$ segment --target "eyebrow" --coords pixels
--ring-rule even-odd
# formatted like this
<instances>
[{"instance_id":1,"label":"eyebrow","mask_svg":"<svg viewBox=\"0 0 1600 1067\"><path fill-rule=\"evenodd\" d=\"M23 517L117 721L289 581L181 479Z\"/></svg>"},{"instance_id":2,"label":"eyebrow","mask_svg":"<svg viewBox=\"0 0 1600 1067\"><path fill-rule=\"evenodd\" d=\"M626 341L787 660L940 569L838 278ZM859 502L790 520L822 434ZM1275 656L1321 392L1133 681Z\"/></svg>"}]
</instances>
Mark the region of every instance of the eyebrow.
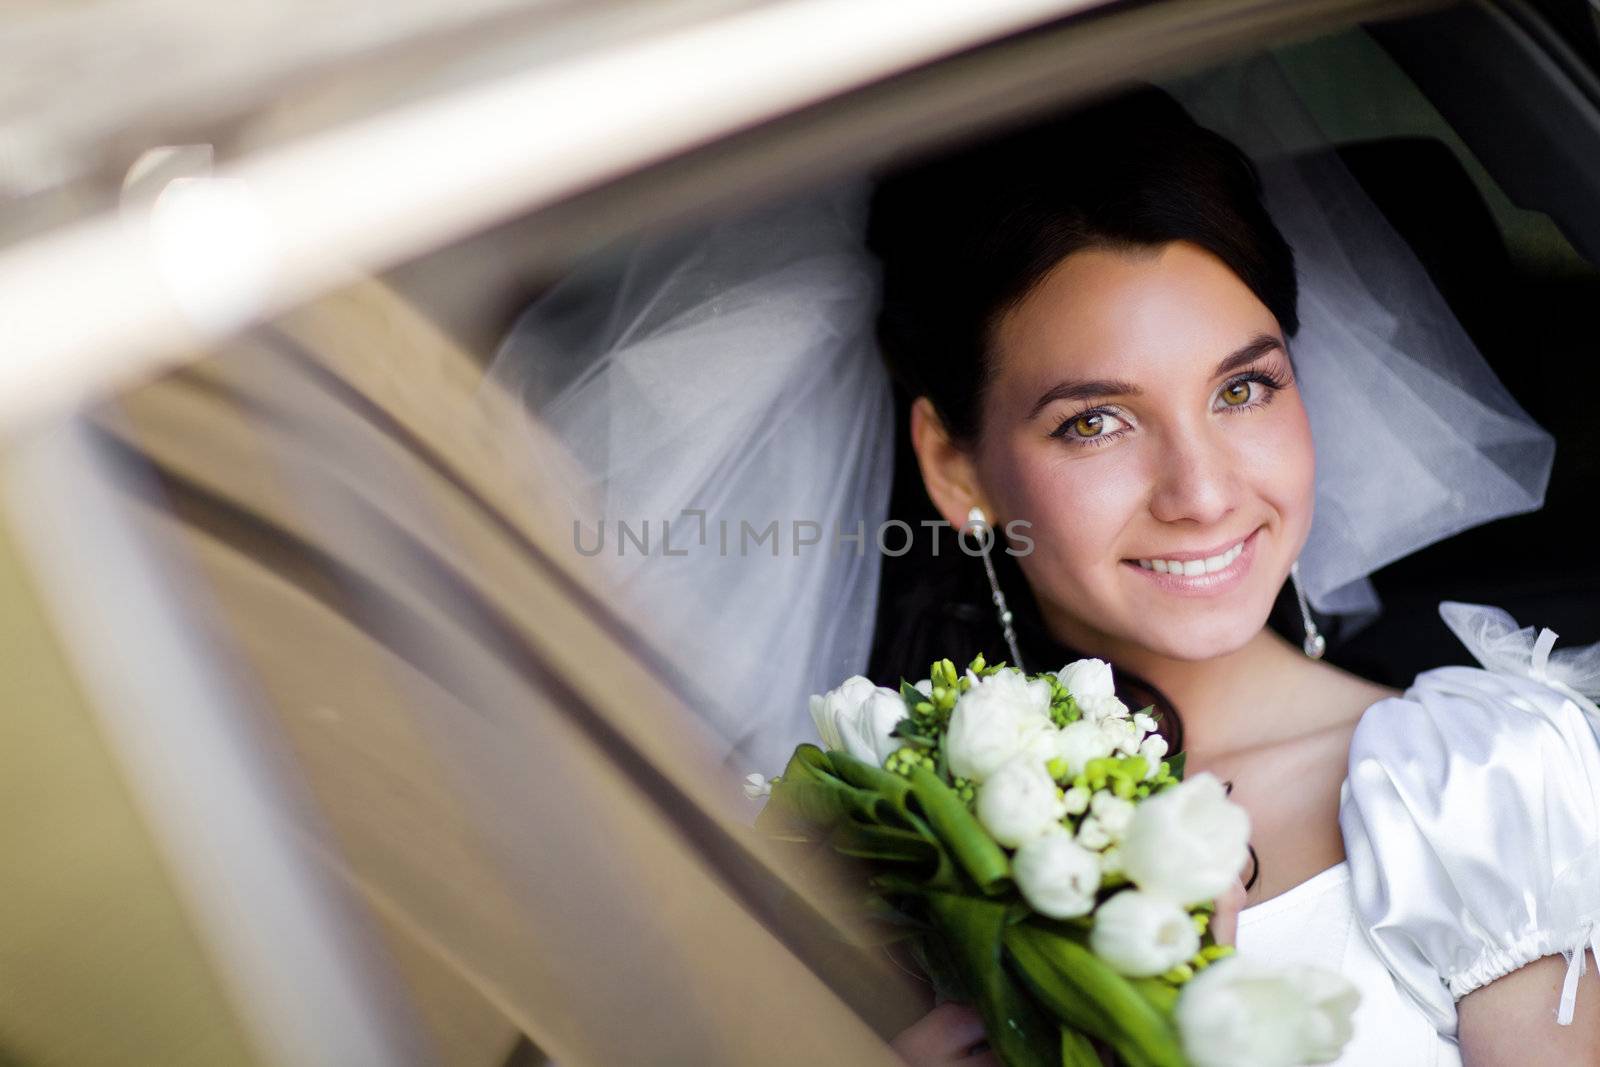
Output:
<instances>
[{"instance_id":1,"label":"eyebrow","mask_svg":"<svg viewBox=\"0 0 1600 1067\"><path fill-rule=\"evenodd\" d=\"M1051 404L1058 401L1079 401L1108 396L1143 396L1144 390L1135 384L1119 379L1097 379L1093 380L1064 380L1046 391L1036 402L1026 418L1031 420ZM1220 361L1210 377L1220 377L1252 362L1268 352L1282 349L1280 342L1270 335L1259 334L1250 341Z\"/></svg>"}]
</instances>

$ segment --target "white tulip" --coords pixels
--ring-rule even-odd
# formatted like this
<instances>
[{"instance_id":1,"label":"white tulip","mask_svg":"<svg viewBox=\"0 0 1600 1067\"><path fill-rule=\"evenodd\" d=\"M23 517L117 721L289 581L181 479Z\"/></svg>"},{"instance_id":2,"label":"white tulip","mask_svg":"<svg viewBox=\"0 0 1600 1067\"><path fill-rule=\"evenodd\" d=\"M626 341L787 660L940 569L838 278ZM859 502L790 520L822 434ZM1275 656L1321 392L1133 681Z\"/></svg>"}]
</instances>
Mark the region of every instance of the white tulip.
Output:
<instances>
[{"instance_id":1,"label":"white tulip","mask_svg":"<svg viewBox=\"0 0 1600 1067\"><path fill-rule=\"evenodd\" d=\"M978 680L957 699L943 742L952 774L979 783L1019 754L1034 749L1057 729L1049 717L1050 685L1043 679L1028 681L1022 673L1008 668Z\"/></svg>"},{"instance_id":2,"label":"white tulip","mask_svg":"<svg viewBox=\"0 0 1600 1067\"><path fill-rule=\"evenodd\" d=\"M1056 672L1057 678L1073 697L1081 709L1087 702L1114 696L1113 672L1109 664L1097 658L1086 658L1071 662Z\"/></svg>"},{"instance_id":3,"label":"white tulip","mask_svg":"<svg viewBox=\"0 0 1600 1067\"><path fill-rule=\"evenodd\" d=\"M1068 815L1081 815L1088 809L1091 798L1091 791L1083 787L1074 786L1066 790L1064 796L1064 806Z\"/></svg>"},{"instance_id":4,"label":"white tulip","mask_svg":"<svg viewBox=\"0 0 1600 1067\"><path fill-rule=\"evenodd\" d=\"M1093 796L1090 807L1093 816L1105 830L1113 841L1120 841L1125 835L1135 814L1136 806L1133 802L1114 795L1107 791L1100 791Z\"/></svg>"},{"instance_id":5,"label":"white tulip","mask_svg":"<svg viewBox=\"0 0 1600 1067\"><path fill-rule=\"evenodd\" d=\"M1359 989L1337 972L1319 968L1302 966L1290 969L1286 977L1296 988L1307 1007L1309 1016L1304 1034L1303 1062L1313 1064L1331 1062L1338 1058L1354 1033L1353 1015L1360 1001Z\"/></svg>"},{"instance_id":6,"label":"white tulip","mask_svg":"<svg viewBox=\"0 0 1600 1067\"><path fill-rule=\"evenodd\" d=\"M1100 881L1100 864L1096 854L1078 845L1069 833L1058 827L1022 844L1013 857L1013 873L1020 892L1034 910L1051 918L1064 919L1088 914L1093 908Z\"/></svg>"},{"instance_id":7,"label":"white tulip","mask_svg":"<svg viewBox=\"0 0 1600 1067\"><path fill-rule=\"evenodd\" d=\"M1244 809L1228 800L1221 782L1209 772L1202 772L1154 795L1138 804L1122 844L1124 869L1130 880L1144 890L1186 906L1214 900L1237 879L1246 857L1250 827L1249 818Z\"/></svg>"},{"instance_id":8,"label":"white tulip","mask_svg":"<svg viewBox=\"0 0 1600 1067\"><path fill-rule=\"evenodd\" d=\"M1102 719L1099 726L1110 740L1116 752L1125 755L1131 755L1137 753L1141 738L1131 719Z\"/></svg>"},{"instance_id":9,"label":"white tulip","mask_svg":"<svg viewBox=\"0 0 1600 1067\"><path fill-rule=\"evenodd\" d=\"M1112 843L1112 836L1094 815L1090 815L1081 822L1078 829L1076 840L1085 848L1097 851L1106 847Z\"/></svg>"},{"instance_id":10,"label":"white tulip","mask_svg":"<svg viewBox=\"0 0 1600 1067\"><path fill-rule=\"evenodd\" d=\"M1054 757L1063 760L1066 765L1066 777L1071 778L1082 773L1088 760L1110 756L1114 750L1114 741L1100 725L1081 719L1068 724L1054 735Z\"/></svg>"},{"instance_id":11,"label":"white tulip","mask_svg":"<svg viewBox=\"0 0 1600 1067\"><path fill-rule=\"evenodd\" d=\"M1004 845L1015 848L1057 826L1065 811L1059 790L1042 763L1025 753L1005 764L983 782L977 793L975 812L979 821L995 840Z\"/></svg>"},{"instance_id":12,"label":"white tulip","mask_svg":"<svg viewBox=\"0 0 1600 1067\"><path fill-rule=\"evenodd\" d=\"M1127 721L1132 713L1126 704L1114 696L1094 698L1077 704L1083 719L1096 723L1106 723L1112 721Z\"/></svg>"},{"instance_id":13,"label":"white tulip","mask_svg":"<svg viewBox=\"0 0 1600 1067\"><path fill-rule=\"evenodd\" d=\"M1194 1067L1229 1067L1244 1063L1266 1067L1293 1067L1308 1063L1325 1063L1337 1058L1354 1031L1352 1019L1360 994L1343 976L1319 968L1299 967L1281 969L1248 956L1230 955L1210 964L1184 985L1174 1013L1186 1055Z\"/></svg>"},{"instance_id":14,"label":"white tulip","mask_svg":"<svg viewBox=\"0 0 1600 1067\"><path fill-rule=\"evenodd\" d=\"M899 721L907 716L906 704L897 692L877 685L860 675L850 678L829 693L810 697L810 712L826 749L843 751L859 759L877 766L905 743L891 734Z\"/></svg>"},{"instance_id":15,"label":"white tulip","mask_svg":"<svg viewBox=\"0 0 1600 1067\"><path fill-rule=\"evenodd\" d=\"M1111 897L1094 912L1094 923L1090 933L1090 948L1113 970L1133 978L1158 975L1191 958L1200 950L1200 936L1189 913L1173 901L1134 889L1127 889Z\"/></svg>"},{"instance_id":16,"label":"white tulip","mask_svg":"<svg viewBox=\"0 0 1600 1067\"><path fill-rule=\"evenodd\" d=\"M1162 736L1153 734L1141 741L1137 753L1146 759L1146 770L1143 778L1147 780L1155 777L1159 771L1161 763L1168 751L1168 743Z\"/></svg>"}]
</instances>

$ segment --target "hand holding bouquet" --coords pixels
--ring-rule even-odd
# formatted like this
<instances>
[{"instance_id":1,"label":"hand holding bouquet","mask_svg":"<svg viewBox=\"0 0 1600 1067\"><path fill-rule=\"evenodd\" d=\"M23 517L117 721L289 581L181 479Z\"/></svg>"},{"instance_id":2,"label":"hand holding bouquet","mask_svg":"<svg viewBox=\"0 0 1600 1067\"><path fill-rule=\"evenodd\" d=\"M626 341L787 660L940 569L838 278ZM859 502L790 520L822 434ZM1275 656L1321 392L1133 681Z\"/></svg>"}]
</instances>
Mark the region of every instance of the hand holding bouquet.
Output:
<instances>
[{"instance_id":1,"label":"hand holding bouquet","mask_svg":"<svg viewBox=\"0 0 1600 1067\"><path fill-rule=\"evenodd\" d=\"M976 1004L992 1046L1009 1065L1100 1065L1102 1049L1132 1067L1208 1067L1249 1063L1263 1067L1332 1061L1349 1039L1357 992L1342 976L1314 969L1275 970L1238 957L1212 935L1213 902L1236 880L1247 856L1248 818L1209 773L1182 780L1182 754L1170 757L1149 708L1134 713L1115 697L1110 666L1091 658L1033 677L977 657L961 675L948 658L933 665L929 678L895 692L857 676L810 704L825 749L803 744L771 785L752 774L750 792L771 794L757 826L787 839L815 842L869 864L872 902L911 933L917 955L943 996Z\"/></svg>"}]
</instances>

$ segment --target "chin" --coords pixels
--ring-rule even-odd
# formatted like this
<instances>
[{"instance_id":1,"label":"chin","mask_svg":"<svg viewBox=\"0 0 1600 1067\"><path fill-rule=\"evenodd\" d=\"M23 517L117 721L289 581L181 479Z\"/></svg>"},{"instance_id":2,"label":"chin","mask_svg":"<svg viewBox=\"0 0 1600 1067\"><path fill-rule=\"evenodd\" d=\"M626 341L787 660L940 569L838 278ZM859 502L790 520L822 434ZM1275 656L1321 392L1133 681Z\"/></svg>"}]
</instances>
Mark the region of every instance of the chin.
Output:
<instances>
[{"instance_id":1,"label":"chin","mask_svg":"<svg viewBox=\"0 0 1600 1067\"><path fill-rule=\"evenodd\" d=\"M1229 654L1243 647L1266 626L1271 604L1258 609L1239 607L1230 610L1201 613L1176 612L1159 621L1145 618L1142 627L1136 623L1128 638L1153 653L1175 660L1198 662Z\"/></svg>"}]
</instances>

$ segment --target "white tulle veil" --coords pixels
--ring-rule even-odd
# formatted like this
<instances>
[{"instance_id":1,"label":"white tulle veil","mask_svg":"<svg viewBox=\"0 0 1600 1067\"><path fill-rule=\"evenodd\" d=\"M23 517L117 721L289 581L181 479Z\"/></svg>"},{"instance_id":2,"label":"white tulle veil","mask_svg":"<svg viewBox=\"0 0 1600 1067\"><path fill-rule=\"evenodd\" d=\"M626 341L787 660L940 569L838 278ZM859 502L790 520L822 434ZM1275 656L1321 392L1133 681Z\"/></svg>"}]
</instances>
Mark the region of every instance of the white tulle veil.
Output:
<instances>
[{"instance_id":1,"label":"white tulle veil","mask_svg":"<svg viewBox=\"0 0 1600 1067\"><path fill-rule=\"evenodd\" d=\"M522 398L524 408L564 440L581 473L572 497L578 549L594 549L601 521L610 525L600 554L635 612L703 688L705 713L741 769L776 770L796 742L812 737L806 698L865 668L872 634L880 563L878 534L887 514L893 446L889 385L872 340L878 266L862 244L868 183L855 179L689 233L642 238L573 273L526 309L492 365L490 381ZM1269 56L1164 84L1199 122L1234 140L1257 161L1272 216L1296 252L1302 327L1290 345L1317 449L1316 515L1299 567L1312 607L1360 626L1381 609L1367 576L1381 566L1471 526L1541 507L1555 446L1497 380L1417 260L1345 169ZM741 522L760 532L777 522L776 550L740 542ZM630 524L632 539L618 543L618 521ZM904 540L897 530L883 537L891 550Z\"/></svg>"},{"instance_id":2,"label":"white tulle veil","mask_svg":"<svg viewBox=\"0 0 1600 1067\"><path fill-rule=\"evenodd\" d=\"M1289 344L1317 449L1316 515L1299 563L1311 606L1323 613L1350 617L1345 633L1353 633L1382 610L1367 575L1388 563L1485 521L1541 508L1554 455L1554 440L1527 415L1491 370L1417 259L1345 168L1270 56L1165 84L1197 121L1228 137L1252 156L1263 177L1266 204L1278 227L1295 250L1301 330Z\"/></svg>"},{"instance_id":3,"label":"white tulle veil","mask_svg":"<svg viewBox=\"0 0 1600 1067\"><path fill-rule=\"evenodd\" d=\"M563 441L581 473L571 492L575 549L605 564L630 609L701 689L695 699L742 769L780 765L794 745L813 733L806 698L863 669L873 630L880 560L874 537L887 515L893 458L891 393L872 337L878 267L861 245L870 186L858 180L740 215L691 233L641 238L570 274L524 311L491 367L491 381L522 399L523 407Z\"/></svg>"}]
</instances>

